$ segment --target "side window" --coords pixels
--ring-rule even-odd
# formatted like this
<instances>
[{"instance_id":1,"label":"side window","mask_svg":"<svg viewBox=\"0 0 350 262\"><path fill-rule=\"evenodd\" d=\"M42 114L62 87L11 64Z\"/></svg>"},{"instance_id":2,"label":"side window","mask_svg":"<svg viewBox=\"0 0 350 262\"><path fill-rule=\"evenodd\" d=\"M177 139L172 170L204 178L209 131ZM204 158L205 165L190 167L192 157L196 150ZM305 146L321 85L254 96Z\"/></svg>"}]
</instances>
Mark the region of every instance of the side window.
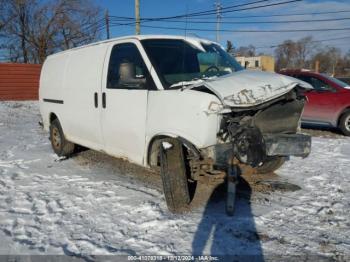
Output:
<instances>
[{"instance_id":1,"label":"side window","mask_svg":"<svg viewBox=\"0 0 350 262\"><path fill-rule=\"evenodd\" d=\"M129 43L123 44L118 44L113 47L110 58L108 70L107 83L107 88L114 89L141 89L156 90L156 87L145 65L142 57L138 49L135 44Z\"/></svg>"},{"instance_id":2,"label":"side window","mask_svg":"<svg viewBox=\"0 0 350 262\"><path fill-rule=\"evenodd\" d=\"M333 89L332 87L325 82L317 78L310 76L299 76L298 78L301 80L306 82L312 85L316 91L332 91Z\"/></svg>"}]
</instances>

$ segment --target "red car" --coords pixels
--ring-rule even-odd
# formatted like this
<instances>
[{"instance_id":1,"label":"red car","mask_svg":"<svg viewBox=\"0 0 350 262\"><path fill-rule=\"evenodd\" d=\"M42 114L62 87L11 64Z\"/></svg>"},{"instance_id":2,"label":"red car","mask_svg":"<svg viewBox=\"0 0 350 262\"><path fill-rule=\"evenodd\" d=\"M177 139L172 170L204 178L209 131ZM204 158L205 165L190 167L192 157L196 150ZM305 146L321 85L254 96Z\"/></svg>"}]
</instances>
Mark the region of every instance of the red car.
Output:
<instances>
[{"instance_id":1,"label":"red car","mask_svg":"<svg viewBox=\"0 0 350 262\"><path fill-rule=\"evenodd\" d=\"M345 135L350 136L350 85L335 78L323 74L317 73L307 70L283 70L278 73L299 79L312 85L314 89L305 93L308 99L302 117L302 123L307 124L325 125L339 128Z\"/></svg>"}]
</instances>

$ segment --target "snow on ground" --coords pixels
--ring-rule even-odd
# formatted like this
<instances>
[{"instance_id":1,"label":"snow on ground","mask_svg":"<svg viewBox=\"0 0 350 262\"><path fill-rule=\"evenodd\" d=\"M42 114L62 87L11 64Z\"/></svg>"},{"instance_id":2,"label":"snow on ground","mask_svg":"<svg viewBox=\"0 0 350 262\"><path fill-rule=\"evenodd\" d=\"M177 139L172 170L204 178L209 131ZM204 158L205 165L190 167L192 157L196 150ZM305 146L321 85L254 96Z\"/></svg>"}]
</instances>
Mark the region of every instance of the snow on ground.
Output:
<instances>
[{"instance_id":1,"label":"snow on ground","mask_svg":"<svg viewBox=\"0 0 350 262\"><path fill-rule=\"evenodd\" d=\"M235 217L225 216L222 192L216 189L209 202L187 214L173 215L168 212L160 188L159 177L150 175L144 170L142 179L133 176L133 169L121 168L117 165L129 165L89 150L61 162L53 153L46 133L37 125L40 120L37 102L0 102L0 254L67 254L85 258L97 254L154 255L184 255L195 254L232 255L254 255L258 259L267 259L284 255L302 256L312 259L323 257L339 260L350 258L350 169L350 138L313 138L312 154L306 159L293 158L277 172L278 181L297 185L302 189L295 191L254 192L254 188L244 188L239 196Z\"/></svg>"}]
</instances>

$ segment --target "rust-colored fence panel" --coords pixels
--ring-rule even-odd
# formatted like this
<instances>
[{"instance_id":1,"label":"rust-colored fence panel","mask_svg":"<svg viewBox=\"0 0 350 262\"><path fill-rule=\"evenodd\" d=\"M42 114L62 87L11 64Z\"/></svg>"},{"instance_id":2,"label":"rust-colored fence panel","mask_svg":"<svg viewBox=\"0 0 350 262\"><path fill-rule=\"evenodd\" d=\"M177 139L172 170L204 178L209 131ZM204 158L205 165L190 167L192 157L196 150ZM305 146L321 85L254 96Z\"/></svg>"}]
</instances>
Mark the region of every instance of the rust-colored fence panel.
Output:
<instances>
[{"instance_id":1,"label":"rust-colored fence panel","mask_svg":"<svg viewBox=\"0 0 350 262\"><path fill-rule=\"evenodd\" d=\"M41 68L41 65L35 64L28 64L6 63L0 63L0 100L38 100L39 81Z\"/></svg>"}]
</instances>

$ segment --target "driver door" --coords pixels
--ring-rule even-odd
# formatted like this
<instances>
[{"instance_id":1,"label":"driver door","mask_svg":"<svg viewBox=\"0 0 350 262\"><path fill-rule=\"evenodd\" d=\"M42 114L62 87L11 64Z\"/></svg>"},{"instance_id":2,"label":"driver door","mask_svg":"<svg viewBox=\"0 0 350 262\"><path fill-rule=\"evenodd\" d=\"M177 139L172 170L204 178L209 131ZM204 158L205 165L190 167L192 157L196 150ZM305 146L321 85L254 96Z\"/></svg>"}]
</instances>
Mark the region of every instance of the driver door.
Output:
<instances>
[{"instance_id":1,"label":"driver door","mask_svg":"<svg viewBox=\"0 0 350 262\"><path fill-rule=\"evenodd\" d=\"M107 60L105 63L104 83L102 85L102 109L101 118L102 132L104 140L104 150L111 155L118 157L126 158L134 163L143 164L143 160L145 144L145 137L147 110L148 90L152 90L156 89L155 85L149 73L138 47L139 42L135 41L128 41L111 46L107 56Z\"/></svg>"}]
</instances>

